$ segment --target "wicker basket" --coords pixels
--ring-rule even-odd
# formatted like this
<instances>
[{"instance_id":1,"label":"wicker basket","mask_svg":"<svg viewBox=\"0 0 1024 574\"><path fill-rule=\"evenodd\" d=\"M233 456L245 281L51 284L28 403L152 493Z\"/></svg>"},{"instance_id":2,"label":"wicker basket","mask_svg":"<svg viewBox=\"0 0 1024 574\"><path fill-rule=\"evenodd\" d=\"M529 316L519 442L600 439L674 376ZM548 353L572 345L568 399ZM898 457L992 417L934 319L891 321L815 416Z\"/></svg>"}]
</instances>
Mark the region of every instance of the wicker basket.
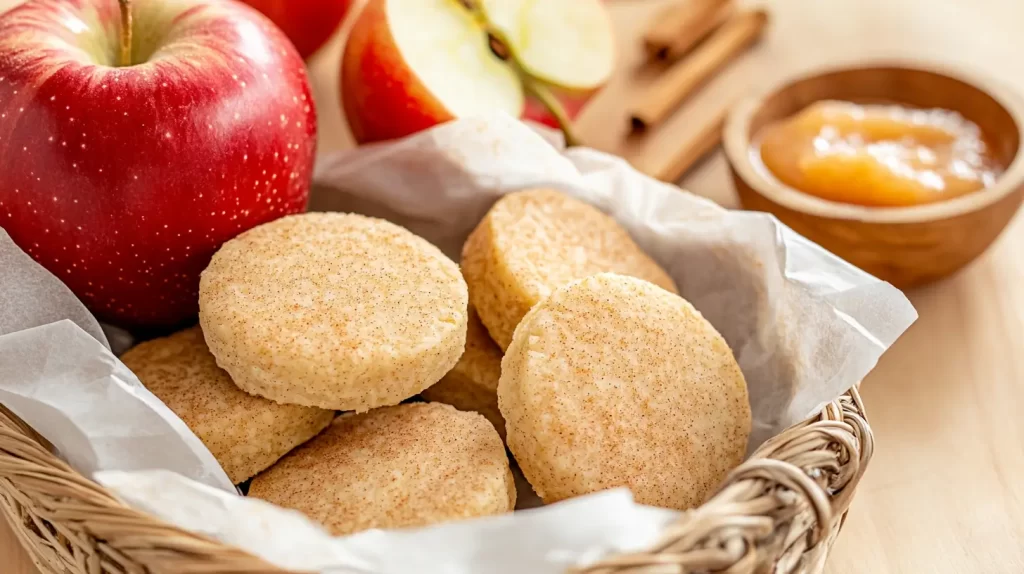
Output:
<instances>
[{"instance_id":1,"label":"wicker basket","mask_svg":"<svg viewBox=\"0 0 1024 574\"><path fill-rule=\"evenodd\" d=\"M809 574L822 572L827 554L841 528L855 489L873 452L873 438L856 388L822 410L821 415L791 428L764 444L752 457L733 471L719 491L705 505L686 513L666 531L657 546L640 553L615 556L575 572L589 574L681 574L701 572ZM181 530L128 507L52 454L39 435L0 405L0 506L33 561L45 573L111 573L140 572L194 573L283 572L238 549Z\"/></svg>"}]
</instances>

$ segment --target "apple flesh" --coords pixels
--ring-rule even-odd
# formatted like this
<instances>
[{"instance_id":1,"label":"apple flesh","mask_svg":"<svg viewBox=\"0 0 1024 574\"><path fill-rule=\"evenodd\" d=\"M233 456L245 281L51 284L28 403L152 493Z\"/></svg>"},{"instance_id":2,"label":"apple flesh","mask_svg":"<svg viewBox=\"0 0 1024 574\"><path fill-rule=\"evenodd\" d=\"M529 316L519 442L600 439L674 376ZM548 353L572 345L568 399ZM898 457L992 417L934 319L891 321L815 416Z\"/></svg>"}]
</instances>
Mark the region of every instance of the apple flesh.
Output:
<instances>
[{"instance_id":1,"label":"apple flesh","mask_svg":"<svg viewBox=\"0 0 1024 574\"><path fill-rule=\"evenodd\" d=\"M557 89L587 94L605 83L613 72L615 51L612 27L606 8L597 0L472 0L478 2L483 16L489 24L501 32L520 63L531 76Z\"/></svg>"},{"instance_id":2,"label":"apple flesh","mask_svg":"<svg viewBox=\"0 0 1024 574\"><path fill-rule=\"evenodd\" d=\"M354 0L242 0L247 4L255 8L269 18L285 33L295 46L301 56L305 59L309 58L325 44L344 19Z\"/></svg>"},{"instance_id":3,"label":"apple flesh","mask_svg":"<svg viewBox=\"0 0 1024 574\"><path fill-rule=\"evenodd\" d=\"M471 13L450 0L371 0L363 9L351 31L346 45L341 72L341 92L343 105L353 137L360 143L398 138L461 116L496 109L519 115L523 106L523 94L514 72L492 54Z\"/></svg>"},{"instance_id":4,"label":"apple flesh","mask_svg":"<svg viewBox=\"0 0 1024 574\"><path fill-rule=\"evenodd\" d=\"M353 25L343 57L340 80L343 108L356 141L362 143L399 138L452 119L499 109L520 118L527 112L530 93L535 87L572 96L568 99L583 101L607 82L614 68L614 41L606 9L599 0L370 0ZM491 41L500 37L508 53L503 58L496 54Z\"/></svg>"},{"instance_id":5,"label":"apple flesh","mask_svg":"<svg viewBox=\"0 0 1024 574\"><path fill-rule=\"evenodd\" d=\"M22 249L61 279L100 319L129 328L164 329L192 320L196 313L199 275L222 243L249 228L306 207L315 147L316 118L303 61L284 35L265 18L243 4L213 0L150 0L134 2L132 60L126 67L119 62L119 13L117 0L31 0L0 16L0 213L0 224Z\"/></svg>"}]
</instances>

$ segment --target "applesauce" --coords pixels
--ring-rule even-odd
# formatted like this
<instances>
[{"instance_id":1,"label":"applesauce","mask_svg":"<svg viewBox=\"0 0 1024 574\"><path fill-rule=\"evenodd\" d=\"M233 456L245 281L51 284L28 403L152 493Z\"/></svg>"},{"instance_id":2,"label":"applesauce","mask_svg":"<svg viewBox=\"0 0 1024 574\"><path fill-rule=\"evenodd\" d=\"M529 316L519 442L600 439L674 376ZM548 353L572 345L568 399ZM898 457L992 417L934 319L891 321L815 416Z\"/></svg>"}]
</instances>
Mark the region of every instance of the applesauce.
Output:
<instances>
[{"instance_id":1,"label":"applesauce","mask_svg":"<svg viewBox=\"0 0 1024 574\"><path fill-rule=\"evenodd\" d=\"M979 127L956 112L940 109L920 109L897 105L862 105L848 102L827 100L812 104L794 116L766 126L758 136L752 153L781 182L802 192L836 202L868 206L909 206L936 202L964 195L993 185L1001 170Z\"/></svg>"}]
</instances>

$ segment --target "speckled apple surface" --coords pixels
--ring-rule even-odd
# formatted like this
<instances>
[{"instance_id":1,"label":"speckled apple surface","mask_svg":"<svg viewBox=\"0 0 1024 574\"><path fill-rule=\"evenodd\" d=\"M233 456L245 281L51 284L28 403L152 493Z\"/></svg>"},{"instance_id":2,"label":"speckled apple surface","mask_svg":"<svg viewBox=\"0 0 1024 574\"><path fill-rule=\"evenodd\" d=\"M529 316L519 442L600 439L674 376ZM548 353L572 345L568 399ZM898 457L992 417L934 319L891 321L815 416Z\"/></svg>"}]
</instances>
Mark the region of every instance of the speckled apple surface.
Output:
<instances>
[{"instance_id":1,"label":"speckled apple surface","mask_svg":"<svg viewBox=\"0 0 1024 574\"><path fill-rule=\"evenodd\" d=\"M305 208L315 150L316 116L303 62L286 37L263 16L243 4L210 0L135 0L131 65L119 66L119 12L117 0L30 0L0 16L0 223L19 246L64 282L100 319L130 327L164 328L186 322L196 315L199 274L221 243L250 227Z\"/></svg>"}]
</instances>

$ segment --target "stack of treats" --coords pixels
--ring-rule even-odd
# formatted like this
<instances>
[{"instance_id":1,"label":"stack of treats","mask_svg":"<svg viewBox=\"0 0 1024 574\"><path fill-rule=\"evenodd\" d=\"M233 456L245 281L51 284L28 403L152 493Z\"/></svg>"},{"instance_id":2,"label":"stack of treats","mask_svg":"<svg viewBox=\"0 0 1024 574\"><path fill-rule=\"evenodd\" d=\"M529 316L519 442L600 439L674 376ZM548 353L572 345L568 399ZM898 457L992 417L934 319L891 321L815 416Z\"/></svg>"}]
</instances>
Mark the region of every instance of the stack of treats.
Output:
<instances>
[{"instance_id":1,"label":"stack of treats","mask_svg":"<svg viewBox=\"0 0 1024 574\"><path fill-rule=\"evenodd\" d=\"M537 494L547 503L615 487L629 487L639 503L683 510L700 504L743 457L751 424L746 385L731 350L713 327L677 293L674 282L613 219L589 205L553 190L538 189L509 194L497 202L469 237L462 252L462 269L429 242L387 221L352 214L312 213L287 217L253 229L224 244L203 273L200 288L200 326L135 346L122 361L199 436L236 484L251 480L248 494L304 513L338 536L367 529L412 527L513 511L517 496L506 447Z\"/></svg>"}]
</instances>

